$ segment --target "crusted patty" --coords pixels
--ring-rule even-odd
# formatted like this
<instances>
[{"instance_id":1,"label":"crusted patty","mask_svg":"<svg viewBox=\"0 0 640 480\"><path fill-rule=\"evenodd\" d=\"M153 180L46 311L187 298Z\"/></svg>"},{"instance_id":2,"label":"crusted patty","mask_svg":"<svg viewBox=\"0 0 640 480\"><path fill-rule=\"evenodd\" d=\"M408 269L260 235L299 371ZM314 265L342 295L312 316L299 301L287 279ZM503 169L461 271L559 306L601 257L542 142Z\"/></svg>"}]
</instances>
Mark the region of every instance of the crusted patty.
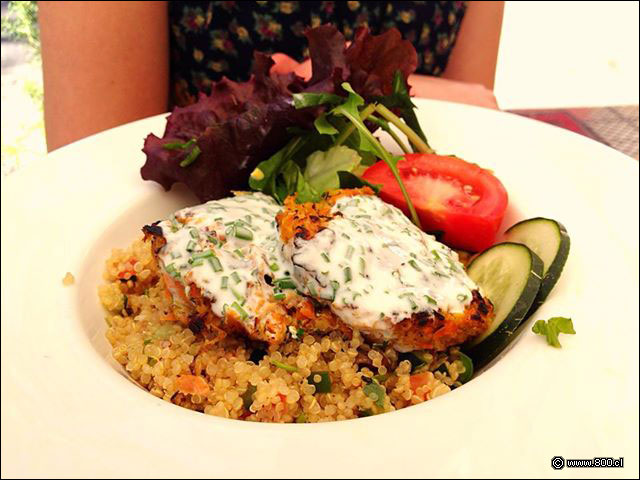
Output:
<instances>
[{"instance_id":1,"label":"crusted patty","mask_svg":"<svg viewBox=\"0 0 640 480\"><path fill-rule=\"evenodd\" d=\"M319 203L297 203L293 196L285 200L285 208L277 217L284 256L292 265L292 276L301 292L316 299L320 304L328 306L335 315L349 327L358 329L376 341L388 340L399 350L429 349L440 350L462 343L486 330L494 313L490 302L483 298L476 285L466 274L455 252L418 229L398 209L383 202L368 188L328 192Z\"/></svg>"}]
</instances>

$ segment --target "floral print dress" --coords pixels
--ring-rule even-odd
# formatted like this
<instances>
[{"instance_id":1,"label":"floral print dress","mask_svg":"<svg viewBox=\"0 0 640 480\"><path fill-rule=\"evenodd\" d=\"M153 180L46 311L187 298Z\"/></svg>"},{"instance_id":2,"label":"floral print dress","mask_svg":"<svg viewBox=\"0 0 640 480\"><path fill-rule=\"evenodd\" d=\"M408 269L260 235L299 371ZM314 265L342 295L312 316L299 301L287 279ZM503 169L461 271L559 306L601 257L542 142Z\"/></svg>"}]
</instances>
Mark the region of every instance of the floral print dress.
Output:
<instances>
[{"instance_id":1,"label":"floral print dress","mask_svg":"<svg viewBox=\"0 0 640 480\"><path fill-rule=\"evenodd\" d=\"M445 69L449 55L454 45L466 7L463 1L263 1L169 1L171 51L172 102L176 105L186 105L194 102L198 91L209 92L211 84L224 76L237 81L247 81L251 71L254 50L270 53L281 52L301 62L308 56L307 44L304 34L305 29L332 22L350 41L357 27L366 26L375 34L394 27L400 31L404 38L412 42L418 53L417 73L439 75Z\"/></svg>"}]
</instances>

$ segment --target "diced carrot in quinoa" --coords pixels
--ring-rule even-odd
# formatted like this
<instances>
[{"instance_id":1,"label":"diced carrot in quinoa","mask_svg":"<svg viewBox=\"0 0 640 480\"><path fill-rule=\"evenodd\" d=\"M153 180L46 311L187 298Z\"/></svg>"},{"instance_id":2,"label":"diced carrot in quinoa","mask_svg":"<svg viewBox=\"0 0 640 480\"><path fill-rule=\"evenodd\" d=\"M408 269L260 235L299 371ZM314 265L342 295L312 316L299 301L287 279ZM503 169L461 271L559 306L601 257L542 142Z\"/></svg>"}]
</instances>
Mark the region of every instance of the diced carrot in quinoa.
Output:
<instances>
[{"instance_id":1,"label":"diced carrot in quinoa","mask_svg":"<svg viewBox=\"0 0 640 480\"><path fill-rule=\"evenodd\" d=\"M204 378L200 376L190 375L182 375L177 378L176 383L176 387L180 392L188 394L207 395L210 389L209 385Z\"/></svg>"},{"instance_id":2,"label":"diced carrot in quinoa","mask_svg":"<svg viewBox=\"0 0 640 480\"><path fill-rule=\"evenodd\" d=\"M414 393L421 387L428 384L431 376L429 373L419 373L410 376L410 384L411 388Z\"/></svg>"}]
</instances>

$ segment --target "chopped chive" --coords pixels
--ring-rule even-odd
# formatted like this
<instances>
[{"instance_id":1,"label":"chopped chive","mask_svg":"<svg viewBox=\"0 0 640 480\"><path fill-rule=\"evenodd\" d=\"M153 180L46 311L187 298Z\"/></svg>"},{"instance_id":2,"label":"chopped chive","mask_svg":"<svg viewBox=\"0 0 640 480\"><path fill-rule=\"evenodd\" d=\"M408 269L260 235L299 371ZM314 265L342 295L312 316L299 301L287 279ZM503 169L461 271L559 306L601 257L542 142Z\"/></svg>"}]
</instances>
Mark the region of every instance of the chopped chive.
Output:
<instances>
[{"instance_id":1,"label":"chopped chive","mask_svg":"<svg viewBox=\"0 0 640 480\"><path fill-rule=\"evenodd\" d=\"M175 141L173 142L169 142L163 145L163 148L168 150L172 150L185 149L189 147L195 143L197 139L193 138L186 142Z\"/></svg>"},{"instance_id":2,"label":"chopped chive","mask_svg":"<svg viewBox=\"0 0 640 480\"><path fill-rule=\"evenodd\" d=\"M305 331L303 328L297 328L296 333L297 337L300 338L304 335Z\"/></svg>"},{"instance_id":3,"label":"chopped chive","mask_svg":"<svg viewBox=\"0 0 640 480\"><path fill-rule=\"evenodd\" d=\"M278 264L274 262L275 263L270 264L269 267L271 271L275 272L279 270L279 266Z\"/></svg>"},{"instance_id":4,"label":"chopped chive","mask_svg":"<svg viewBox=\"0 0 640 480\"><path fill-rule=\"evenodd\" d=\"M296 289L296 286L292 279L288 277L283 277L285 278L278 279L274 282L277 287L282 290L289 289Z\"/></svg>"},{"instance_id":5,"label":"chopped chive","mask_svg":"<svg viewBox=\"0 0 640 480\"><path fill-rule=\"evenodd\" d=\"M204 259L199 258L189 262L192 267L195 267L200 266L204 264Z\"/></svg>"},{"instance_id":6,"label":"chopped chive","mask_svg":"<svg viewBox=\"0 0 640 480\"><path fill-rule=\"evenodd\" d=\"M295 423L299 424L303 423L307 423L307 418L305 413L303 412L296 417L295 422Z\"/></svg>"},{"instance_id":7,"label":"chopped chive","mask_svg":"<svg viewBox=\"0 0 640 480\"><path fill-rule=\"evenodd\" d=\"M355 250L355 249L351 244L348 248L346 255L347 260L348 259L351 259L352 256Z\"/></svg>"},{"instance_id":8,"label":"chopped chive","mask_svg":"<svg viewBox=\"0 0 640 480\"><path fill-rule=\"evenodd\" d=\"M193 254L189 260L189 263L193 263L195 261L200 259L204 259L214 257L214 252L210 250Z\"/></svg>"},{"instance_id":9,"label":"chopped chive","mask_svg":"<svg viewBox=\"0 0 640 480\"><path fill-rule=\"evenodd\" d=\"M351 269L350 267L346 267L344 270L344 273L345 283L349 283L352 279L352 274Z\"/></svg>"},{"instance_id":10,"label":"chopped chive","mask_svg":"<svg viewBox=\"0 0 640 480\"><path fill-rule=\"evenodd\" d=\"M336 293L340 286L339 282L335 281L331 281L330 283L333 291L333 295L331 299L332 301L336 299L335 298Z\"/></svg>"},{"instance_id":11,"label":"chopped chive","mask_svg":"<svg viewBox=\"0 0 640 480\"><path fill-rule=\"evenodd\" d=\"M241 279L239 275L235 270L231 275L231 277L234 281L237 284L241 282Z\"/></svg>"},{"instance_id":12,"label":"chopped chive","mask_svg":"<svg viewBox=\"0 0 640 480\"><path fill-rule=\"evenodd\" d=\"M197 230L192 228L189 233L192 238L197 239L199 238L199 234Z\"/></svg>"},{"instance_id":13,"label":"chopped chive","mask_svg":"<svg viewBox=\"0 0 640 480\"><path fill-rule=\"evenodd\" d=\"M187 245L185 249L189 252L193 252L195 249L197 245L197 244L194 240L190 240Z\"/></svg>"},{"instance_id":14,"label":"chopped chive","mask_svg":"<svg viewBox=\"0 0 640 480\"><path fill-rule=\"evenodd\" d=\"M270 359L270 363L278 368L284 369L285 370L289 372L297 372L298 368L278 361L274 359Z\"/></svg>"},{"instance_id":15,"label":"chopped chive","mask_svg":"<svg viewBox=\"0 0 640 480\"><path fill-rule=\"evenodd\" d=\"M316 288L315 283L311 282L310 281L307 285L309 292L313 297L317 297L318 295L317 289Z\"/></svg>"},{"instance_id":16,"label":"chopped chive","mask_svg":"<svg viewBox=\"0 0 640 480\"><path fill-rule=\"evenodd\" d=\"M210 242L213 243L214 246L219 246L220 244L219 240L215 236L211 235L208 235L207 237Z\"/></svg>"},{"instance_id":17,"label":"chopped chive","mask_svg":"<svg viewBox=\"0 0 640 480\"><path fill-rule=\"evenodd\" d=\"M352 301L355 301L358 296L362 296L363 295L359 292L357 292L353 294Z\"/></svg>"},{"instance_id":18,"label":"chopped chive","mask_svg":"<svg viewBox=\"0 0 640 480\"><path fill-rule=\"evenodd\" d=\"M228 278L227 276L223 276L221 279L221 289L227 289L228 285Z\"/></svg>"},{"instance_id":19,"label":"chopped chive","mask_svg":"<svg viewBox=\"0 0 640 480\"><path fill-rule=\"evenodd\" d=\"M213 256L208 258L207 259L208 263L210 264L214 271L214 272L218 272L223 271L223 267L220 261L217 256Z\"/></svg>"},{"instance_id":20,"label":"chopped chive","mask_svg":"<svg viewBox=\"0 0 640 480\"><path fill-rule=\"evenodd\" d=\"M436 305L437 303L437 301L433 298L430 296L425 294L424 296L430 304Z\"/></svg>"},{"instance_id":21,"label":"chopped chive","mask_svg":"<svg viewBox=\"0 0 640 480\"><path fill-rule=\"evenodd\" d=\"M231 306L241 317L243 319L244 319L248 318L248 314L237 302L233 302Z\"/></svg>"},{"instance_id":22,"label":"chopped chive","mask_svg":"<svg viewBox=\"0 0 640 480\"><path fill-rule=\"evenodd\" d=\"M245 297L231 286L230 289L235 298L239 301L241 305L243 305L247 302L246 301Z\"/></svg>"},{"instance_id":23,"label":"chopped chive","mask_svg":"<svg viewBox=\"0 0 640 480\"><path fill-rule=\"evenodd\" d=\"M244 255L240 249L236 249L235 248L234 253L241 258L244 258Z\"/></svg>"},{"instance_id":24,"label":"chopped chive","mask_svg":"<svg viewBox=\"0 0 640 480\"><path fill-rule=\"evenodd\" d=\"M364 277L365 275L366 263L363 257L360 257L359 260L359 269L360 275Z\"/></svg>"},{"instance_id":25,"label":"chopped chive","mask_svg":"<svg viewBox=\"0 0 640 480\"><path fill-rule=\"evenodd\" d=\"M434 271L433 274L440 277L449 278L449 275L436 271Z\"/></svg>"},{"instance_id":26,"label":"chopped chive","mask_svg":"<svg viewBox=\"0 0 640 480\"><path fill-rule=\"evenodd\" d=\"M422 270L418 265L416 261L417 260L412 259L408 262L415 270L419 271L423 271Z\"/></svg>"},{"instance_id":27,"label":"chopped chive","mask_svg":"<svg viewBox=\"0 0 640 480\"><path fill-rule=\"evenodd\" d=\"M322 252L321 255L325 262L330 263L330 259L328 254L326 252Z\"/></svg>"},{"instance_id":28,"label":"chopped chive","mask_svg":"<svg viewBox=\"0 0 640 480\"><path fill-rule=\"evenodd\" d=\"M165 266L165 269L169 275L175 278L176 278L180 277L180 273L176 270L175 266L172 262L171 264Z\"/></svg>"},{"instance_id":29,"label":"chopped chive","mask_svg":"<svg viewBox=\"0 0 640 480\"><path fill-rule=\"evenodd\" d=\"M195 162L196 158L197 159L201 152L200 148L196 145L195 145L188 154L180 163L180 167L186 167L190 165Z\"/></svg>"},{"instance_id":30,"label":"chopped chive","mask_svg":"<svg viewBox=\"0 0 640 480\"><path fill-rule=\"evenodd\" d=\"M285 299L286 295L284 292L273 293L275 294L273 296L275 300L280 301Z\"/></svg>"},{"instance_id":31,"label":"chopped chive","mask_svg":"<svg viewBox=\"0 0 640 480\"><path fill-rule=\"evenodd\" d=\"M350 239L351 237L345 233L340 234L346 239Z\"/></svg>"},{"instance_id":32,"label":"chopped chive","mask_svg":"<svg viewBox=\"0 0 640 480\"><path fill-rule=\"evenodd\" d=\"M236 225L234 232L234 236L237 238L247 240L253 240L253 234L251 230L245 227L238 225Z\"/></svg>"},{"instance_id":33,"label":"chopped chive","mask_svg":"<svg viewBox=\"0 0 640 480\"><path fill-rule=\"evenodd\" d=\"M436 259L437 261L441 261L441 258L437 251L435 249L431 251L431 252Z\"/></svg>"},{"instance_id":34,"label":"chopped chive","mask_svg":"<svg viewBox=\"0 0 640 480\"><path fill-rule=\"evenodd\" d=\"M465 294L459 294L458 296L457 294L457 299L461 302L463 302L467 300L468 296Z\"/></svg>"}]
</instances>

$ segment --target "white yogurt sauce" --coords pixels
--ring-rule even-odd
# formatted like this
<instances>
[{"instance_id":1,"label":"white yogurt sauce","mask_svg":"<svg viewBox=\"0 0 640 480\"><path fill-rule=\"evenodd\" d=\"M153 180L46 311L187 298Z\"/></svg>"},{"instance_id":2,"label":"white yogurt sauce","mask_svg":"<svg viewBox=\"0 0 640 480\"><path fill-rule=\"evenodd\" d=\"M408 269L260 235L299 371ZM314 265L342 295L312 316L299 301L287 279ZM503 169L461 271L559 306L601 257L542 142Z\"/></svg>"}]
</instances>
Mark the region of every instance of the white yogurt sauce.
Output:
<instances>
[{"instance_id":1,"label":"white yogurt sauce","mask_svg":"<svg viewBox=\"0 0 640 480\"><path fill-rule=\"evenodd\" d=\"M364 195L340 198L331 210L335 215L326 228L309 240L294 237L284 248L285 257L293 261L293 277L300 291L328 302L334 313L351 327L368 330L387 331L395 324L418 312L430 312L436 309L453 313L462 312L472 299L472 291L478 288L466 274L455 252L419 229L398 209L373 196Z\"/></svg>"},{"instance_id":2,"label":"white yogurt sauce","mask_svg":"<svg viewBox=\"0 0 640 480\"><path fill-rule=\"evenodd\" d=\"M268 300L275 290L265 279L265 274L274 279L289 276L293 267L283 256L275 219L281 208L272 198L260 193L247 193L180 210L170 219L158 223L167 242L158 255L166 271L186 284L192 281L211 302L212 312L222 318L227 308L233 308L247 325L253 325L263 300Z\"/></svg>"}]
</instances>

